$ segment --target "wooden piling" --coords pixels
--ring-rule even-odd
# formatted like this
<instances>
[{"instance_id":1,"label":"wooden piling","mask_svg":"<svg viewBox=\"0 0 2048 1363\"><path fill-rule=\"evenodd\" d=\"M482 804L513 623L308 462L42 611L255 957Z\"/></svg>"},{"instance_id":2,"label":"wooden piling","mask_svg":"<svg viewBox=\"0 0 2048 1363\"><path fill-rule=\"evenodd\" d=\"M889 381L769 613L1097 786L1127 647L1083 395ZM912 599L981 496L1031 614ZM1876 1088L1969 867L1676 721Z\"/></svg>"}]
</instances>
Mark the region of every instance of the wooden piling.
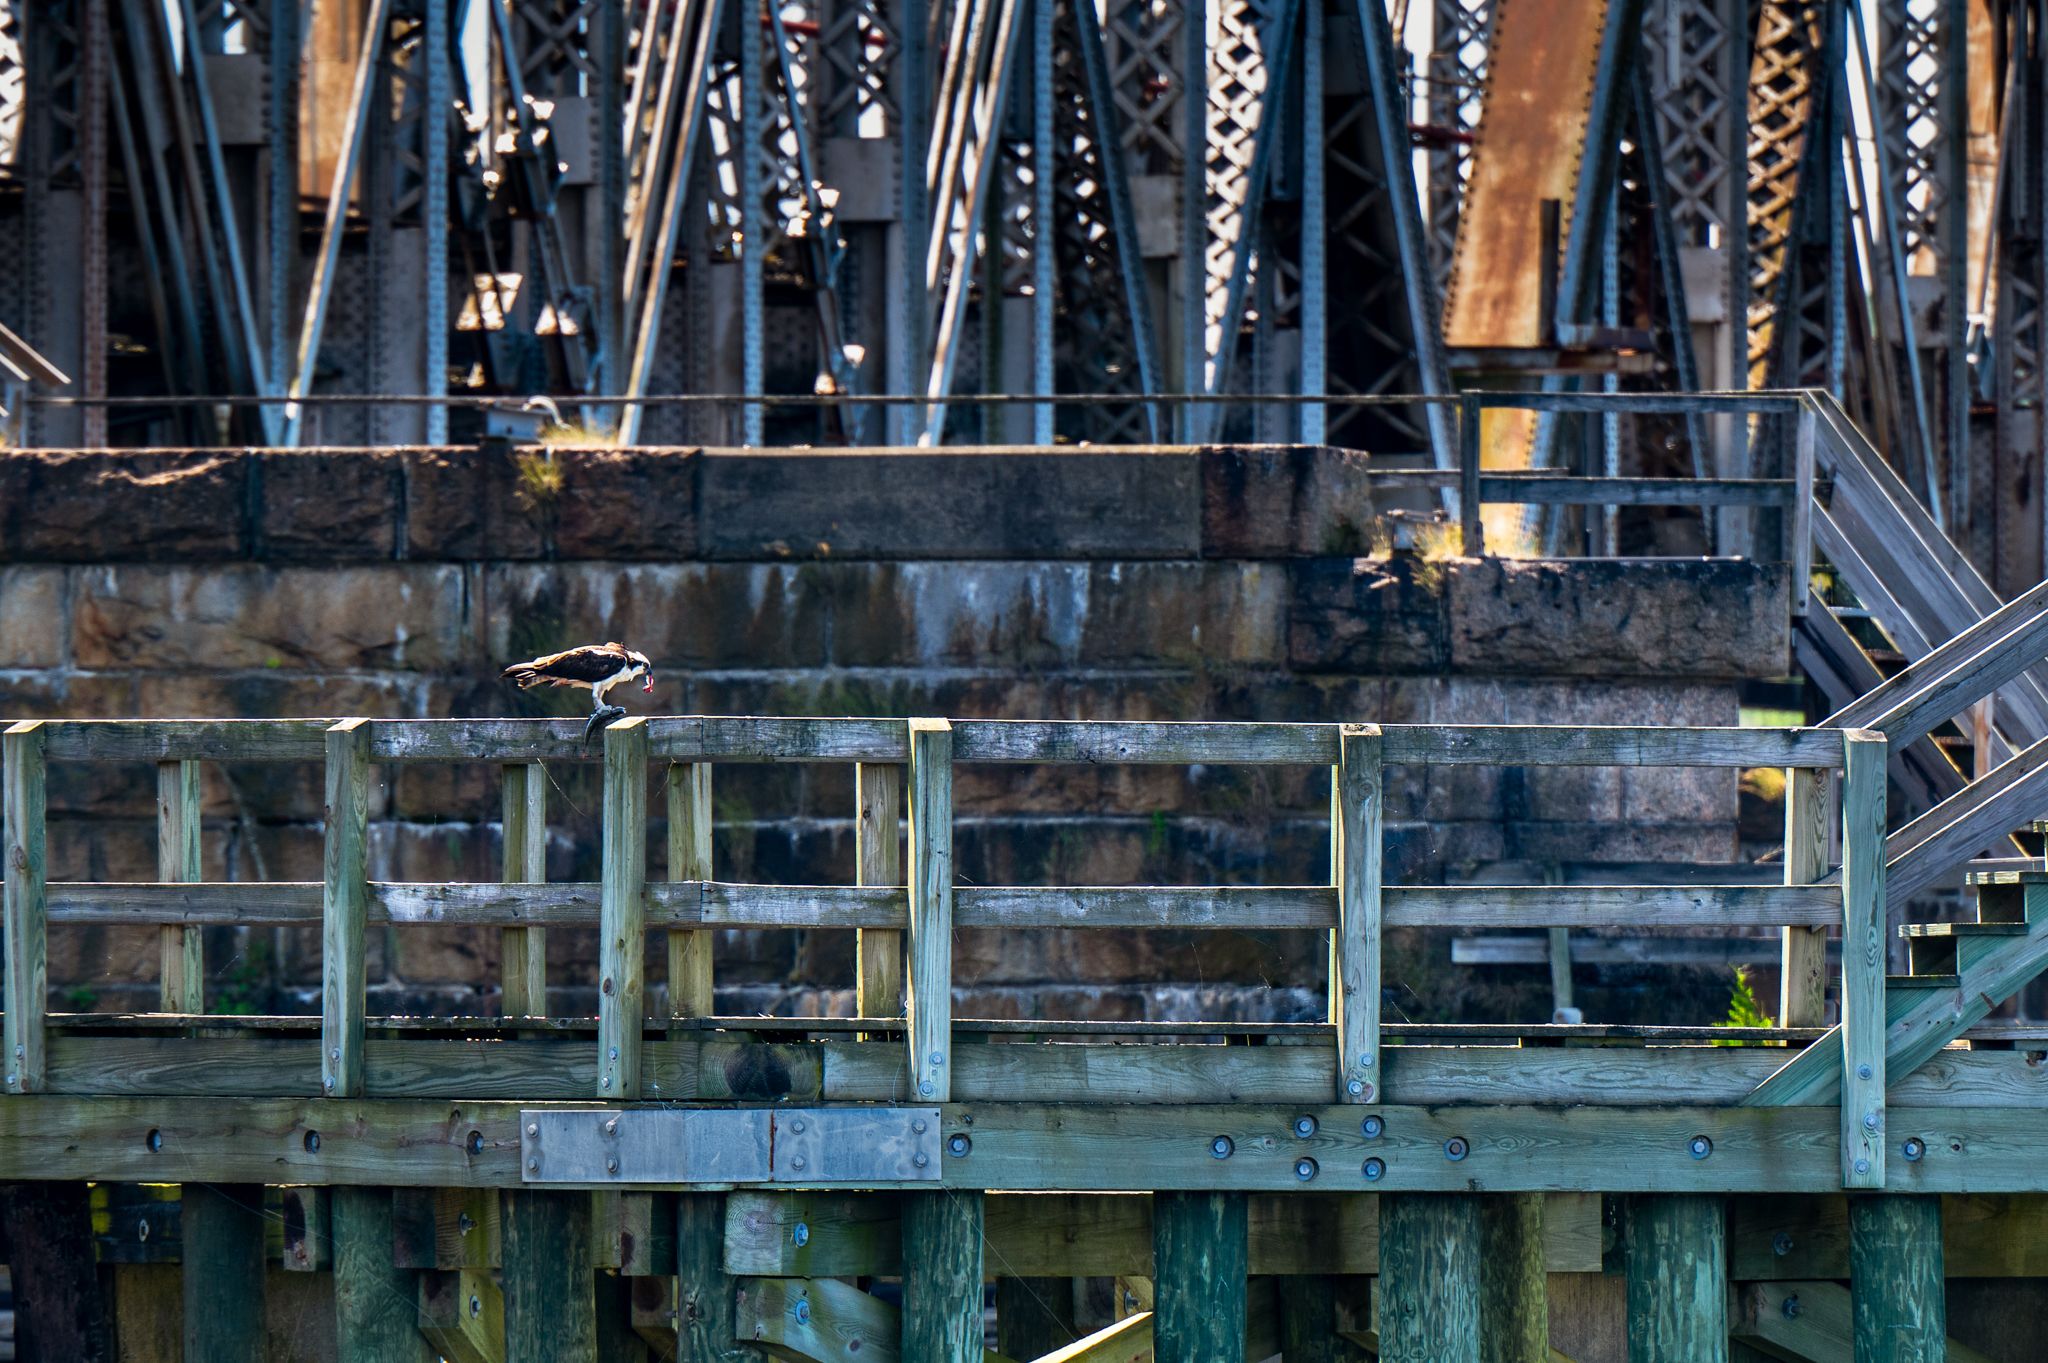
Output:
<instances>
[{"instance_id":1,"label":"wooden piling","mask_svg":"<svg viewBox=\"0 0 2048 1363\"><path fill-rule=\"evenodd\" d=\"M678 1343L676 1363L727 1363L736 1356L734 1279L724 1270L726 1196L722 1193L679 1193L675 1229L678 1284L676 1331Z\"/></svg>"},{"instance_id":2,"label":"wooden piling","mask_svg":"<svg viewBox=\"0 0 2048 1363\"><path fill-rule=\"evenodd\" d=\"M264 1363L264 1289L266 1220L261 1185L185 1184L181 1197L182 1279L184 1358L212 1363Z\"/></svg>"},{"instance_id":3,"label":"wooden piling","mask_svg":"<svg viewBox=\"0 0 2048 1363\"><path fill-rule=\"evenodd\" d=\"M1153 1243L1155 1299L1154 1356L1161 1363L1208 1363L1212 1360L1242 1356L1245 1343L1249 1260L1247 1197L1241 1193L1201 1192L1159 1192L1153 1197Z\"/></svg>"},{"instance_id":4,"label":"wooden piling","mask_svg":"<svg viewBox=\"0 0 2048 1363\"><path fill-rule=\"evenodd\" d=\"M1479 1196L1461 1194L1391 1194L1381 1198L1378 1338L1382 1363L1475 1363L1482 1356L1480 1319L1482 1220Z\"/></svg>"},{"instance_id":5,"label":"wooden piling","mask_svg":"<svg viewBox=\"0 0 2048 1363\"><path fill-rule=\"evenodd\" d=\"M547 813L545 767L539 762L502 764L502 879L508 883L540 883L546 881ZM543 1017L547 1014L546 973L546 929L539 927L501 928L501 973L502 1013L508 1017Z\"/></svg>"},{"instance_id":6,"label":"wooden piling","mask_svg":"<svg viewBox=\"0 0 2048 1363\"><path fill-rule=\"evenodd\" d=\"M1345 726L1340 741L1340 762L1334 773L1333 870L1338 892L1338 925L1331 935L1329 1013L1338 1044L1337 1102L1378 1102L1380 1086L1379 1048L1382 904L1382 735L1377 725Z\"/></svg>"},{"instance_id":7,"label":"wooden piling","mask_svg":"<svg viewBox=\"0 0 2048 1363\"><path fill-rule=\"evenodd\" d=\"M1001 1277L996 1280L995 1296L998 1352L1011 1360L1034 1360L1074 1342L1081 1334L1074 1319L1073 1279L1064 1277Z\"/></svg>"},{"instance_id":8,"label":"wooden piling","mask_svg":"<svg viewBox=\"0 0 2048 1363\"><path fill-rule=\"evenodd\" d=\"M158 763L157 827L158 831L158 877L161 882L190 883L201 881L200 764L194 761L167 761ZM163 925L159 926L160 960L159 1007L164 1013L195 1014L204 1012L203 992L204 972L202 929L196 925Z\"/></svg>"},{"instance_id":9,"label":"wooden piling","mask_svg":"<svg viewBox=\"0 0 2048 1363\"><path fill-rule=\"evenodd\" d=\"M902 1214L903 1303L902 1310L902 1358L920 1363L982 1363L984 1352L982 1293L984 1198L980 1191L945 1191L905 1193Z\"/></svg>"},{"instance_id":10,"label":"wooden piling","mask_svg":"<svg viewBox=\"0 0 2048 1363\"><path fill-rule=\"evenodd\" d=\"M78 1360L82 1363L113 1363L115 1343L112 1317L97 1267L87 1186L80 1182L17 1183L0 1189L0 1244L5 1244L11 1275L14 1357L26 1360Z\"/></svg>"},{"instance_id":11,"label":"wooden piling","mask_svg":"<svg viewBox=\"0 0 2048 1363\"><path fill-rule=\"evenodd\" d=\"M618 1102L641 1097L641 1049L645 1029L644 978L646 893L646 795L650 734L643 716L620 721L605 730L600 940L598 1097Z\"/></svg>"},{"instance_id":12,"label":"wooden piling","mask_svg":"<svg viewBox=\"0 0 2048 1363\"><path fill-rule=\"evenodd\" d=\"M1346 1342L1338 1336L1338 1278L1325 1275L1300 1275L1275 1278L1278 1296L1281 1354L1286 1363L1347 1363L1352 1356Z\"/></svg>"},{"instance_id":13,"label":"wooden piling","mask_svg":"<svg viewBox=\"0 0 2048 1363\"><path fill-rule=\"evenodd\" d=\"M1486 1195L1481 1207L1481 1284L1480 1325L1483 1357L1490 1363L1549 1363L1549 1315L1545 1259L1544 1198L1539 1192Z\"/></svg>"},{"instance_id":14,"label":"wooden piling","mask_svg":"<svg viewBox=\"0 0 2048 1363\"><path fill-rule=\"evenodd\" d=\"M712 879L712 766L708 763L676 763L667 768L665 783L668 830L668 878L673 881L708 881ZM707 1017L714 1013L713 931L706 929L673 929L667 934L668 960L667 969L669 1016L673 1019Z\"/></svg>"},{"instance_id":15,"label":"wooden piling","mask_svg":"<svg viewBox=\"0 0 2048 1363\"><path fill-rule=\"evenodd\" d=\"M505 1322L505 1363L597 1363L595 1308L595 1270L589 1193L566 1191L532 1191L521 1189L504 1192L502 1268Z\"/></svg>"},{"instance_id":16,"label":"wooden piling","mask_svg":"<svg viewBox=\"0 0 2048 1363\"><path fill-rule=\"evenodd\" d=\"M417 1272L395 1264L392 1194L388 1189L344 1186L331 1189L330 1217L333 1237L333 1281L338 1363L425 1363L429 1355L413 1311L404 1309L415 1302L418 1292Z\"/></svg>"},{"instance_id":17,"label":"wooden piling","mask_svg":"<svg viewBox=\"0 0 2048 1363\"><path fill-rule=\"evenodd\" d=\"M1725 1206L1720 1196L1656 1195L1630 1199L1625 1250L1629 1363L1727 1363L1729 1339L1727 1314L1728 1294Z\"/></svg>"},{"instance_id":18,"label":"wooden piling","mask_svg":"<svg viewBox=\"0 0 2048 1363\"><path fill-rule=\"evenodd\" d=\"M1850 1258L1854 1363L1945 1363L1949 1356L1946 1316L1941 1201L1937 1196L1877 1194L1849 1198Z\"/></svg>"}]
</instances>

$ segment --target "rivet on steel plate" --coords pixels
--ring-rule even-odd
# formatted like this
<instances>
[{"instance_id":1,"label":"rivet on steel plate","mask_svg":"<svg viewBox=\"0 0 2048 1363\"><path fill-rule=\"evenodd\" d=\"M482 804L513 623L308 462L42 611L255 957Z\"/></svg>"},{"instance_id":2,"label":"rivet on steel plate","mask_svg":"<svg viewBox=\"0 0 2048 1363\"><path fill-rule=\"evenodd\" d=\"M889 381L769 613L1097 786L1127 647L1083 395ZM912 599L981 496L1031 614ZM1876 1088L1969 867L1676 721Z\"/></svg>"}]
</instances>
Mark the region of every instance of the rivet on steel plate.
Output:
<instances>
[{"instance_id":1,"label":"rivet on steel plate","mask_svg":"<svg viewBox=\"0 0 2048 1363\"><path fill-rule=\"evenodd\" d=\"M1229 1158L1234 1152L1234 1141L1227 1135L1218 1135L1211 1142L1210 1149L1213 1157L1220 1160Z\"/></svg>"},{"instance_id":2,"label":"rivet on steel plate","mask_svg":"<svg viewBox=\"0 0 2048 1363\"><path fill-rule=\"evenodd\" d=\"M926 1123L922 1118L913 1119L912 1126L914 1134L923 1135L928 1127Z\"/></svg>"},{"instance_id":3,"label":"rivet on steel plate","mask_svg":"<svg viewBox=\"0 0 2048 1363\"><path fill-rule=\"evenodd\" d=\"M540 1161L537 1158L528 1160L527 1168L529 1172L538 1173L540 1169Z\"/></svg>"},{"instance_id":4,"label":"rivet on steel plate","mask_svg":"<svg viewBox=\"0 0 2048 1363\"><path fill-rule=\"evenodd\" d=\"M606 1135L615 1135L618 1128L618 1118L614 1116L608 1119L604 1124L604 1131Z\"/></svg>"},{"instance_id":5,"label":"rivet on steel plate","mask_svg":"<svg viewBox=\"0 0 2048 1363\"><path fill-rule=\"evenodd\" d=\"M1691 1138L1688 1144L1689 1153L1697 1160L1704 1160L1711 1155L1713 1147L1711 1139L1702 1133Z\"/></svg>"},{"instance_id":6,"label":"rivet on steel plate","mask_svg":"<svg viewBox=\"0 0 2048 1363\"><path fill-rule=\"evenodd\" d=\"M805 1129L805 1122L800 1118L794 1118L791 1123L791 1129L793 1133L802 1133Z\"/></svg>"},{"instance_id":7,"label":"rivet on steel plate","mask_svg":"<svg viewBox=\"0 0 2048 1363\"><path fill-rule=\"evenodd\" d=\"M1924 1141L1917 1137L1909 1137L1902 1143L1901 1152L1904 1158L1910 1162L1916 1162L1924 1156L1926 1148Z\"/></svg>"},{"instance_id":8,"label":"rivet on steel plate","mask_svg":"<svg viewBox=\"0 0 2048 1363\"><path fill-rule=\"evenodd\" d=\"M1446 1141L1444 1145L1445 1156L1449 1161L1455 1162L1463 1160L1469 1154L1469 1145L1465 1138L1454 1136Z\"/></svg>"},{"instance_id":9,"label":"rivet on steel plate","mask_svg":"<svg viewBox=\"0 0 2048 1363\"><path fill-rule=\"evenodd\" d=\"M619 1171L619 1160L615 1157L608 1157L606 1164L608 1173L617 1174Z\"/></svg>"},{"instance_id":10,"label":"rivet on steel plate","mask_svg":"<svg viewBox=\"0 0 2048 1363\"><path fill-rule=\"evenodd\" d=\"M1293 1133L1300 1139L1307 1139L1314 1136L1318 1128L1317 1119L1312 1115L1304 1114L1295 1118L1292 1124Z\"/></svg>"},{"instance_id":11,"label":"rivet on steel plate","mask_svg":"<svg viewBox=\"0 0 2048 1363\"><path fill-rule=\"evenodd\" d=\"M807 1223L799 1221L792 1230L792 1241L795 1246L802 1247L806 1245L810 1237L810 1233Z\"/></svg>"},{"instance_id":12,"label":"rivet on steel plate","mask_svg":"<svg viewBox=\"0 0 2048 1363\"><path fill-rule=\"evenodd\" d=\"M927 1155L920 1150L913 1155L913 1166L921 1169L926 1167L929 1163L929 1159Z\"/></svg>"},{"instance_id":13,"label":"rivet on steel plate","mask_svg":"<svg viewBox=\"0 0 2048 1363\"><path fill-rule=\"evenodd\" d=\"M1378 1181L1383 1177L1385 1170L1384 1162L1376 1156L1365 1160L1362 1167L1363 1176L1368 1181Z\"/></svg>"},{"instance_id":14,"label":"rivet on steel plate","mask_svg":"<svg viewBox=\"0 0 2048 1363\"><path fill-rule=\"evenodd\" d=\"M792 1167L797 1170L803 1170L806 1166L806 1160L802 1155L792 1156Z\"/></svg>"},{"instance_id":15,"label":"rivet on steel plate","mask_svg":"<svg viewBox=\"0 0 2048 1363\"><path fill-rule=\"evenodd\" d=\"M540 1133L540 1129L537 1123L529 1123L527 1129L527 1135L530 1137L537 1137Z\"/></svg>"}]
</instances>

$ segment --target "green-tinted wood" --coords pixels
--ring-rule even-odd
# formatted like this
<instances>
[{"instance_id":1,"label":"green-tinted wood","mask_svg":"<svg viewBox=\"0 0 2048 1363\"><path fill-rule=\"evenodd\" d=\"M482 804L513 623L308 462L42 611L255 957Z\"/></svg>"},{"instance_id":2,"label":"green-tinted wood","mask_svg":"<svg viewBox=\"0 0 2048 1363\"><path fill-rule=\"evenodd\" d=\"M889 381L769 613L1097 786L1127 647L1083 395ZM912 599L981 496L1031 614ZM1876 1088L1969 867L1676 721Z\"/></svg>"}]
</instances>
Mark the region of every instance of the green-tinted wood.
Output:
<instances>
[{"instance_id":1,"label":"green-tinted wood","mask_svg":"<svg viewBox=\"0 0 2048 1363\"><path fill-rule=\"evenodd\" d=\"M393 1197L388 1189L343 1187L332 1190L333 1264L334 1299L339 1363L425 1363L429 1355L413 1313L405 1308L416 1300L418 1285L415 1271L394 1266Z\"/></svg>"},{"instance_id":2,"label":"green-tinted wood","mask_svg":"<svg viewBox=\"0 0 2048 1363\"><path fill-rule=\"evenodd\" d=\"M1785 769L1785 814L1784 881L1788 887L1822 880L1828 873L1832 803L1829 774L1815 769ZM1778 1021L1785 1026L1824 1026L1828 931L1825 925L1782 927L1781 982Z\"/></svg>"},{"instance_id":3,"label":"green-tinted wood","mask_svg":"<svg viewBox=\"0 0 2048 1363\"><path fill-rule=\"evenodd\" d=\"M646 795L649 751L647 721L633 716L604 730L605 745L600 928L598 1097L626 1101L640 1097L642 1039L645 1031L644 962L646 914Z\"/></svg>"},{"instance_id":4,"label":"green-tinted wood","mask_svg":"<svg viewBox=\"0 0 2048 1363\"><path fill-rule=\"evenodd\" d=\"M1480 1298L1482 1234L1480 1196L1458 1192L1454 1194L1403 1194L1382 1196L1380 1210L1381 1270L1378 1282L1378 1336L1382 1363L1477 1363L1481 1356Z\"/></svg>"},{"instance_id":5,"label":"green-tinted wood","mask_svg":"<svg viewBox=\"0 0 2048 1363\"><path fill-rule=\"evenodd\" d=\"M901 830L903 801L903 770L900 766L865 763L856 767L856 884L869 887L903 885ZM904 936L900 930L861 928L858 934L856 992L859 1017L896 1017L904 1014Z\"/></svg>"},{"instance_id":6,"label":"green-tinted wood","mask_svg":"<svg viewBox=\"0 0 2048 1363\"><path fill-rule=\"evenodd\" d=\"M1154 1285L1155 1289L1154 1350L1159 1363L1199 1363L1241 1356L1246 1335L1247 1279L1249 1262L1247 1201L1243 1194L1163 1192L1153 1198Z\"/></svg>"},{"instance_id":7,"label":"green-tinted wood","mask_svg":"<svg viewBox=\"0 0 2048 1363\"><path fill-rule=\"evenodd\" d=\"M418 1272L417 1329L427 1344L449 1363L505 1363L504 1296L490 1273L480 1269Z\"/></svg>"},{"instance_id":8,"label":"green-tinted wood","mask_svg":"<svg viewBox=\"0 0 2048 1363\"><path fill-rule=\"evenodd\" d=\"M1948 1358L1941 1201L1935 1197L1877 1193L1849 1197L1850 1259L1855 1363L1945 1363Z\"/></svg>"},{"instance_id":9,"label":"green-tinted wood","mask_svg":"<svg viewBox=\"0 0 2048 1363\"><path fill-rule=\"evenodd\" d=\"M910 1085L917 1097L940 1102L949 1101L951 1091L951 969L953 926L952 754L954 739L948 722L941 719L909 720L909 890L907 1011Z\"/></svg>"},{"instance_id":10,"label":"green-tinted wood","mask_svg":"<svg viewBox=\"0 0 2048 1363\"><path fill-rule=\"evenodd\" d=\"M538 762L502 765L502 880L507 883L540 883L546 881L547 817L547 778L544 766ZM509 927L501 930L501 972L502 1012L509 1018L547 1015L546 929L541 927Z\"/></svg>"},{"instance_id":11,"label":"green-tinted wood","mask_svg":"<svg viewBox=\"0 0 2048 1363\"><path fill-rule=\"evenodd\" d=\"M265 1238L267 1223L260 1184L185 1184L181 1194L184 1358L212 1363L263 1363Z\"/></svg>"},{"instance_id":12,"label":"green-tinted wood","mask_svg":"<svg viewBox=\"0 0 2048 1363\"><path fill-rule=\"evenodd\" d=\"M851 1284L831 1279L771 1279L743 1279L735 1289L737 1338L757 1344L775 1358L801 1363L898 1363L915 1357L901 1352L903 1324L899 1309Z\"/></svg>"},{"instance_id":13,"label":"green-tinted wood","mask_svg":"<svg viewBox=\"0 0 2048 1363\"><path fill-rule=\"evenodd\" d=\"M0 1186L0 1237L11 1272L13 1357L25 1360L78 1360L82 1363L114 1363L114 1320L95 1261L93 1216L85 1183L34 1182ZM122 1358L154 1359L149 1341L176 1333L140 1313L122 1319L138 1347L131 1349L128 1337L121 1340ZM177 1290L173 1282L168 1303L175 1317Z\"/></svg>"},{"instance_id":14,"label":"green-tinted wood","mask_svg":"<svg viewBox=\"0 0 2048 1363\"><path fill-rule=\"evenodd\" d=\"M368 719L342 720L327 731L326 746L322 961L322 1089L330 1097L356 1097L363 1093L363 1053L366 1000L365 947L367 904L367 824L369 768Z\"/></svg>"},{"instance_id":15,"label":"green-tinted wood","mask_svg":"<svg viewBox=\"0 0 2048 1363\"><path fill-rule=\"evenodd\" d=\"M1379 1032L1381 982L1382 778L1382 739L1377 725L1346 726L1340 744L1340 761L1335 771L1334 868L1338 894L1338 924L1331 935L1330 1014L1337 1035L1339 1063L1335 1100L1362 1103L1376 1102L1381 1090Z\"/></svg>"},{"instance_id":16,"label":"green-tinted wood","mask_svg":"<svg viewBox=\"0 0 2048 1363\"><path fill-rule=\"evenodd\" d=\"M285 1271L302 1272L328 1271L333 1267L335 1236L332 1217L332 1189L323 1186L293 1185L279 1189L282 1242L281 1261Z\"/></svg>"},{"instance_id":17,"label":"green-tinted wood","mask_svg":"<svg viewBox=\"0 0 2048 1363\"><path fill-rule=\"evenodd\" d=\"M176 761L157 764L158 877L160 882L193 883L202 880L200 763L192 761ZM160 1011L185 1015L203 1013L204 971L202 929L195 925L165 925L159 926L160 958Z\"/></svg>"},{"instance_id":18,"label":"green-tinted wood","mask_svg":"<svg viewBox=\"0 0 2048 1363\"><path fill-rule=\"evenodd\" d=\"M677 1363L727 1363L759 1356L735 1343L735 1290L733 1277L727 1273L724 1258L725 1194L684 1192L677 1197L675 1242L678 1285L676 1332L678 1341Z\"/></svg>"},{"instance_id":19,"label":"green-tinted wood","mask_svg":"<svg viewBox=\"0 0 2048 1363\"><path fill-rule=\"evenodd\" d=\"M982 1264L984 1220L983 1196L979 1191L945 1191L906 1193L902 1201L903 1259L902 1358L920 1363L983 1363Z\"/></svg>"},{"instance_id":20,"label":"green-tinted wood","mask_svg":"<svg viewBox=\"0 0 2048 1363\"><path fill-rule=\"evenodd\" d=\"M33 1093L43 1090L47 1058L46 735L41 722L25 722L10 726L0 738L0 782L4 782L4 888L0 888L0 948L4 948L4 1006L5 1086L8 1093Z\"/></svg>"},{"instance_id":21,"label":"green-tinted wood","mask_svg":"<svg viewBox=\"0 0 2048 1363\"><path fill-rule=\"evenodd\" d=\"M1341 1279L1327 1275L1306 1275L1276 1279L1281 1350L1285 1363L1346 1363L1355 1356L1349 1344L1339 1336L1338 1290Z\"/></svg>"},{"instance_id":22,"label":"green-tinted wood","mask_svg":"<svg viewBox=\"0 0 2048 1363\"><path fill-rule=\"evenodd\" d=\"M595 1276L596 1335L598 1356L605 1363L649 1363L653 1356L648 1343L635 1329L633 1314L633 1280L601 1269Z\"/></svg>"},{"instance_id":23,"label":"green-tinted wood","mask_svg":"<svg viewBox=\"0 0 2048 1363\"><path fill-rule=\"evenodd\" d=\"M594 1260L592 1247L591 1200L588 1193L520 1190L505 1191L503 1206L503 1288L505 1321L505 1363L597 1363Z\"/></svg>"},{"instance_id":24,"label":"green-tinted wood","mask_svg":"<svg viewBox=\"0 0 2048 1363\"><path fill-rule=\"evenodd\" d=\"M712 874L712 764L688 763L668 766L665 780L668 829L668 878L673 881L710 881ZM704 1017L714 1013L713 931L706 929L678 929L669 931L667 972L669 1015L673 1018Z\"/></svg>"},{"instance_id":25,"label":"green-tinted wood","mask_svg":"<svg viewBox=\"0 0 2048 1363\"><path fill-rule=\"evenodd\" d=\"M179 1265L167 1263L109 1265L113 1294L113 1322L119 1363L182 1363L182 1273ZM16 1354L26 1353L25 1325L18 1310L16 1321Z\"/></svg>"},{"instance_id":26,"label":"green-tinted wood","mask_svg":"<svg viewBox=\"0 0 2048 1363\"><path fill-rule=\"evenodd\" d=\"M1634 1197L1629 1204L1625 1253L1630 1363L1725 1363L1728 1355L1728 1291L1725 1210L1720 1197L1667 1195Z\"/></svg>"},{"instance_id":27,"label":"green-tinted wood","mask_svg":"<svg viewBox=\"0 0 2048 1363\"><path fill-rule=\"evenodd\" d=\"M1082 1335L1075 1322L1073 1277L1003 1277L996 1279L995 1299L998 1351L1006 1357L1019 1360L1035 1360L1075 1341ZM1000 1263L984 1263L987 1268L1000 1269Z\"/></svg>"},{"instance_id":28,"label":"green-tinted wood","mask_svg":"<svg viewBox=\"0 0 2048 1363\"><path fill-rule=\"evenodd\" d=\"M1545 1254L1545 1198L1539 1193L1504 1193L1481 1199L1481 1287L1480 1320L1483 1356L1491 1363L1549 1363L1549 1319Z\"/></svg>"},{"instance_id":29,"label":"green-tinted wood","mask_svg":"<svg viewBox=\"0 0 2048 1363\"><path fill-rule=\"evenodd\" d=\"M1887 1052L1885 976L1887 946L1886 837L1887 743L1873 730L1846 733L1843 785L1843 886L1841 1155L1844 1187L1881 1188L1885 1185Z\"/></svg>"}]
</instances>

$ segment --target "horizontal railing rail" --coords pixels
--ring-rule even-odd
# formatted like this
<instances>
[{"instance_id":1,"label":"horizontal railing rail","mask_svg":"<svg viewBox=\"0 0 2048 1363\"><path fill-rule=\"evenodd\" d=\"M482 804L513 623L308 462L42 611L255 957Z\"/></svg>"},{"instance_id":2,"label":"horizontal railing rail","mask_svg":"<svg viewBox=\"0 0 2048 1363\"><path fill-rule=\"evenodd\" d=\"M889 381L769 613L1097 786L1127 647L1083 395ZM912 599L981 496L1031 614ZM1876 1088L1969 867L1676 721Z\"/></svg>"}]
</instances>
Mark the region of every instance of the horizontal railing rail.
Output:
<instances>
[{"instance_id":1,"label":"horizontal railing rail","mask_svg":"<svg viewBox=\"0 0 2048 1363\"><path fill-rule=\"evenodd\" d=\"M7 1090L17 1094L81 1090L56 1067L83 1062L79 1038L60 1033L53 1053L45 959L51 925L156 924L164 938L166 1016L200 1013L196 937L205 925L321 925L319 1093L357 1098L403 1063L383 1040L372 1067L364 950L369 925L486 925L504 931L508 1015L544 1015L544 932L571 924L599 928L597 1047L584 1092L611 1102L650 1097L663 1063L649 1060L646 933L667 933L670 1022L711 1016L711 929L818 927L859 933L861 1016L900 1018L901 1041L851 1043L865 1058L892 1047L902 1098L949 1102L959 1063L952 1018L952 934L960 928L1298 930L1330 934L1329 1045L1319 1066L1325 1098L1356 1106L1384 1102L1381 936L1388 927L1778 927L1812 934L1842 928L1844 1183L1881 1186L1883 1150L1846 1116L1880 1109L1884 1100L1883 734L1837 729L833 719L679 716L622 720L585 745L579 722L547 720L40 721L16 724L4 733ZM1844 773L1842 838L1851 871L1836 884L1817 883L1825 862L1787 841L1787 885L1384 885L1384 771L1400 765L1719 766ZM1250 886L964 886L953 874L953 771L971 763L1306 765L1330 770L1334 869L1329 884ZM718 763L853 762L860 799L858 885L725 884L710 874L711 771ZM505 775L505 880L489 883L372 881L367 853L370 772L380 764L496 763ZM321 762L325 768L324 875L320 881L207 883L197 877L198 762ZM49 761L157 763L162 879L148 883L47 882L45 776ZM601 880L546 883L543 763L603 760ZM647 874L648 792L656 758L665 761L670 880ZM177 1037L162 1037L149 1065L178 1071Z\"/></svg>"}]
</instances>

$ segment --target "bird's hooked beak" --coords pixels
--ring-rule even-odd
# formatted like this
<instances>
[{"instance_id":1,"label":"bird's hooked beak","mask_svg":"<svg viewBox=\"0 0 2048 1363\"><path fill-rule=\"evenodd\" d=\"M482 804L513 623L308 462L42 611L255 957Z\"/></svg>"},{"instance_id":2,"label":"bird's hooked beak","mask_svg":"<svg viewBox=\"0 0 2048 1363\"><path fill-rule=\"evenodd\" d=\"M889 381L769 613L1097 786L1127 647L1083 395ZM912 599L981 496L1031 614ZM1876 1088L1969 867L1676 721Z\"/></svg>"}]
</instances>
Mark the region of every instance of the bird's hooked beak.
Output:
<instances>
[{"instance_id":1,"label":"bird's hooked beak","mask_svg":"<svg viewBox=\"0 0 2048 1363\"><path fill-rule=\"evenodd\" d=\"M643 693L651 693L653 689L653 684L651 674L647 674L643 681Z\"/></svg>"}]
</instances>

